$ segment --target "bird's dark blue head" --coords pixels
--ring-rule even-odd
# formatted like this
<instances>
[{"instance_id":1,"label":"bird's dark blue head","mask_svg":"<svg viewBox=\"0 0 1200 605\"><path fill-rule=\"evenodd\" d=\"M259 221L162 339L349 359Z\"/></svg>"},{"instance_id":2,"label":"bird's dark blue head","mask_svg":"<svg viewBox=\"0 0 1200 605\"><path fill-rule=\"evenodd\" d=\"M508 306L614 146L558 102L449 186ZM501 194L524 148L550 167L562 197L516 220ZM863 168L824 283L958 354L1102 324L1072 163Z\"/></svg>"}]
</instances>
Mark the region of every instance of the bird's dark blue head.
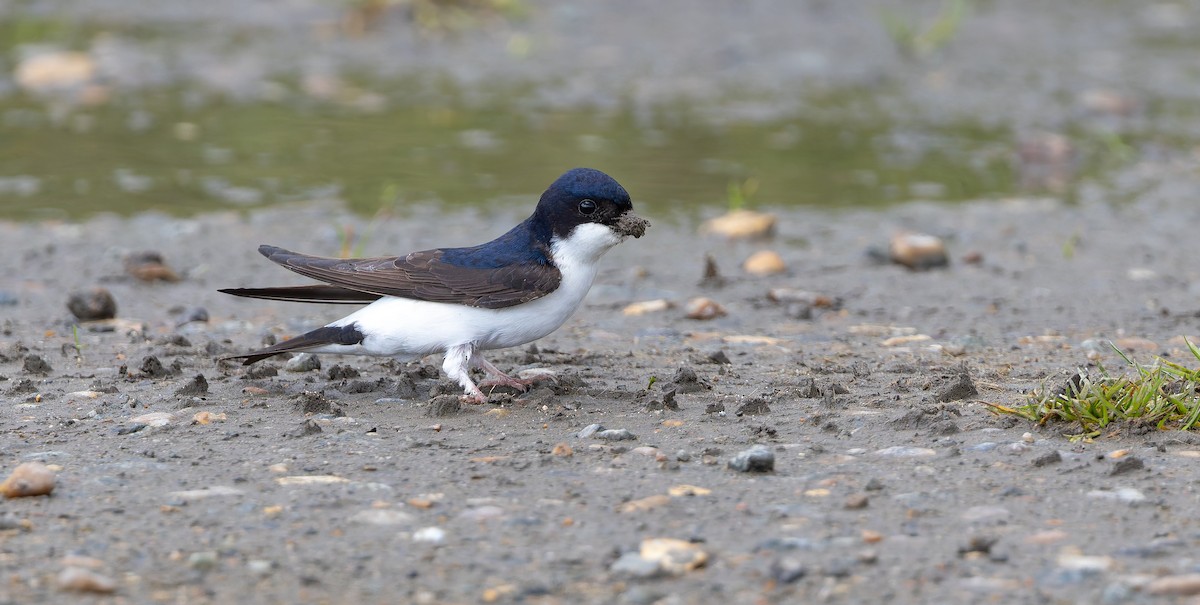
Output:
<instances>
[{"instance_id":1,"label":"bird's dark blue head","mask_svg":"<svg viewBox=\"0 0 1200 605\"><path fill-rule=\"evenodd\" d=\"M588 223L600 223L617 229L621 218L632 211L632 203L626 190L613 178L598 170L587 168L576 168L568 171L554 181L542 195L532 218L550 228L553 234L561 238L566 238L577 225Z\"/></svg>"},{"instance_id":2,"label":"bird's dark blue head","mask_svg":"<svg viewBox=\"0 0 1200 605\"><path fill-rule=\"evenodd\" d=\"M626 236L641 237L648 226L648 222L632 213L632 204L626 190L611 177L597 170L585 168L578 168L568 171L551 184L542 195L535 211L529 218L498 238L485 244L468 248L452 248L441 251L442 260L454 265L473 268L499 268L522 263L551 264L550 247L554 238L567 239L578 226L586 224L598 224L606 226L622 239Z\"/></svg>"}]
</instances>

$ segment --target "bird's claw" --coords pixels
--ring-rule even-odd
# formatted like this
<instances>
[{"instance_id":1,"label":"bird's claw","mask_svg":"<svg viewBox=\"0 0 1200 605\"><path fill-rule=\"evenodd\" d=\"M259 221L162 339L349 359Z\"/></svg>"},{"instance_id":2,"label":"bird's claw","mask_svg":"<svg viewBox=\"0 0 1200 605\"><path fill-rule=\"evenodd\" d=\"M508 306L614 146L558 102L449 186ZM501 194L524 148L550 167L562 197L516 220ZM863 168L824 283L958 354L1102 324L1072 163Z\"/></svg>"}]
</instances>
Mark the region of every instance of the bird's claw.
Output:
<instances>
[{"instance_id":1,"label":"bird's claw","mask_svg":"<svg viewBox=\"0 0 1200 605\"><path fill-rule=\"evenodd\" d=\"M464 393L459 399L462 404L480 405L488 403L488 396L480 392L475 394L469 393Z\"/></svg>"}]
</instances>

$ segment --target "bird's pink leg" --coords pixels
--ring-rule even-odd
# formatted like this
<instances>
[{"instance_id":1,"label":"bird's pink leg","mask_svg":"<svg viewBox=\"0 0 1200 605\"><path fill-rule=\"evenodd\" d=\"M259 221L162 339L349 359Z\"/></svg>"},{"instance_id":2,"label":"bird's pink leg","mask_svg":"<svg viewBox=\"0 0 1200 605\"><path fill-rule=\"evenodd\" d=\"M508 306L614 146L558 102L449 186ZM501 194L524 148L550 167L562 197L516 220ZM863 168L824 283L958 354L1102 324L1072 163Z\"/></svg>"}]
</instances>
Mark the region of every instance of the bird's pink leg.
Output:
<instances>
[{"instance_id":1,"label":"bird's pink leg","mask_svg":"<svg viewBox=\"0 0 1200 605\"><path fill-rule=\"evenodd\" d=\"M480 383L480 387L508 386L517 389L520 393L525 391L536 381L514 378L507 375L477 353L473 353L471 360L472 365L481 369L493 377Z\"/></svg>"},{"instance_id":2,"label":"bird's pink leg","mask_svg":"<svg viewBox=\"0 0 1200 605\"><path fill-rule=\"evenodd\" d=\"M472 380L469 373L469 368L474 356L474 345L468 343L451 347L447 351L442 368L449 378L458 382L464 389L464 394L460 399L465 403L483 404L487 402L488 398Z\"/></svg>"}]
</instances>

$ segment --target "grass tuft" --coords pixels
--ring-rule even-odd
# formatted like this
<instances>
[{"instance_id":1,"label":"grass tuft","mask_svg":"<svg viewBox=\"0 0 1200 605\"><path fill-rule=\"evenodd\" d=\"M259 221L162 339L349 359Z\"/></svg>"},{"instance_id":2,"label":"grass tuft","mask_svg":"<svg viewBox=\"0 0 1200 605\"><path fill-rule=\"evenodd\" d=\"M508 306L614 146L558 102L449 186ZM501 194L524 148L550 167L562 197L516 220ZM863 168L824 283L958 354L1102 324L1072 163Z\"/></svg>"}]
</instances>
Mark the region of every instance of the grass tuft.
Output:
<instances>
[{"instance_id":1,"label":"grass tuft","mask_svg":"<svg viewBox=\"0 0 1200 605\"><path fill-rule=\"evenodd\" d=\"M987 403L995 413L1018 416L1043 425L1053 422L1077 423L1080 432L1067 434L1072 441L1099 437L1110 424L1123 421L1146 425L1152 424L1161 430L1190 430L1200 422L1200 369L1193 369L1159 357L1149 366L1140 365L1110 342L1111 347L1136 371L1133 375L1111 375L1101 364L1095 374L1083 368L1070 376L1065 383L1055 388L1044 386L1030 395L1029 403L1015 407ZM1188 349L1200 363L1200 349L1185 339Z\"/></svg>"},{"instance_id":2,"label":"grass tuft","mask_svg":"<svg viewBox=\"0 0 1200 605\"><path fill-rule=\"evenodd\" d=\"M967 0L945 0L938 14L928 27L922 28L914 22L888 10L881 11L880 16L884 27L900 52L908 58L921 58L940 50L958 35L960 26L967 10Z\"/></svg>"}]
</instances>

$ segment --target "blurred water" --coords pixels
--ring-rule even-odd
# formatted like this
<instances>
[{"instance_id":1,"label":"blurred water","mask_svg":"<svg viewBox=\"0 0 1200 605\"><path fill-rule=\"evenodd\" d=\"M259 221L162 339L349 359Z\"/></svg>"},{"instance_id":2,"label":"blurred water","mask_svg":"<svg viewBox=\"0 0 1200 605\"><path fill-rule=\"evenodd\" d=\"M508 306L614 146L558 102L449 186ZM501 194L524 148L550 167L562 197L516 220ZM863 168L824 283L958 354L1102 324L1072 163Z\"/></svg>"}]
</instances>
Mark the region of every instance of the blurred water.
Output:
<instances>
[{"instance_id":1,"label":"blurred water","mask_svg":"<svg viewBox=\"0 0 1200 605\"><path fill-rule=\"evenodd\" d=\"M561 172L579 164L609 171L629 189L639 206L659 212L728 205L771 206L801 204L833 206L877 205L916 198L958 200L1010 193L1015 184L1008 133L967 125L920 128L895 124L879 116L804 117L716 124L681 107L648 116L620 110L533 111L505 105L402 104L366 110L327 105L256 102L212 102L189 108L185 95L160 94L92 107L46 108L31 100L11 99L0 107L0 216L11 219L80 218L99 212L129 214L150 209L179 214L318 198L342 198L357 212L372 213L386 204L424 202L442 204L527 203Z\"/></svg>"},{"instance_id":2,"label":"blurred water","mask_svg":"<svg viewBox=\"0 0 1200 605\"><path fill-rule=\"evenodd\" d=\"M1200 128L1194 113L1197 3L1134 5L1082 1L975 3L941 48L919 56L904 52L884 22L898 19L921 29L936 21L936 3L908 0L879 3L806 3L766 0L746 6L688 0L641 3L529 0L472 2L344 0L149 2L142 0L15 0L0 3L0 219L79 219L102 211L127 215L148 210L182 214L311 199L339 199L365 215L394 204L528 204L558 173L577 165L607 170L630 190L639 206L657 214L736 205L850 207L932 199L946 202L1021 194L1122 200L1150 186L1138 161L1190 160Z\"/></svg>"}]
</instances>

